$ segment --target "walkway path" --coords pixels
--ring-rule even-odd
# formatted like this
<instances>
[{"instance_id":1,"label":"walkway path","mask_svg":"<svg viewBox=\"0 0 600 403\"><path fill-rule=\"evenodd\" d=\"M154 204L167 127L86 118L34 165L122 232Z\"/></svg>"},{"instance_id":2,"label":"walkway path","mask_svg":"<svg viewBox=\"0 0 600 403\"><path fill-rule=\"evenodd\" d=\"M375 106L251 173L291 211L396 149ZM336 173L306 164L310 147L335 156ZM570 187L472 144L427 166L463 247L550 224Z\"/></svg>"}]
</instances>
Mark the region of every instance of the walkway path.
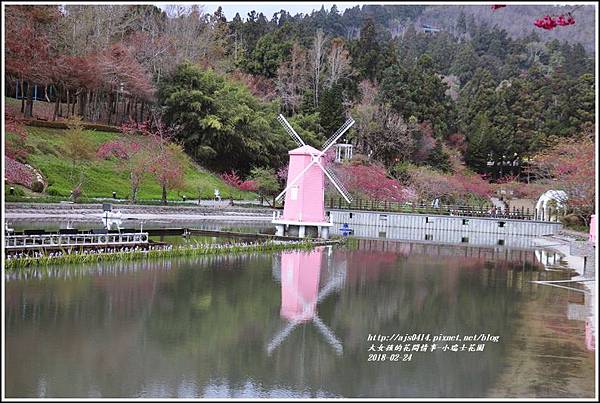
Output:
<instances>
[{"instance_id":1,"label":"walkway path","mask_svg":"<svg viewBox=\"0 0 600 403\"><path fill-rule=\"evenodd\" d=\"M167 221L186 220L190 221L197 220L244 221L271 221L273 213L272 209L261 207L246 207L223 205L222 204L210 206L187 205L167 206L119 205L113 205L113 212L122 212L121 220ZM21 219L95 221L100 220L103 214L102 204L66 204L54 203L50 204L18 203L5 203L5 218L9 221L13 219L17 220Z\"/></svg>"}]
</instances>

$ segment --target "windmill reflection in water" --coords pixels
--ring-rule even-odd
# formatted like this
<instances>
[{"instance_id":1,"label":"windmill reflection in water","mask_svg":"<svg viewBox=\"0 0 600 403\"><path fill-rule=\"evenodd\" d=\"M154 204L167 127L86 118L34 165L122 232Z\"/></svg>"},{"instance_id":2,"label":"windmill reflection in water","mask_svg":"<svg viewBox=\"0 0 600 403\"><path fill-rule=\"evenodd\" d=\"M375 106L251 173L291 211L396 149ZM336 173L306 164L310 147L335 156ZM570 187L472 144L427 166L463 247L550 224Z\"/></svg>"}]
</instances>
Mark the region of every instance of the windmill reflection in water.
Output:
<instances>
[{"instance_id":1,"label":"windmill reflection in water","mask_svg":"<svg viewBox=\"0 0 600 403\"><path fill-rule=\"evenodd\" d=\"M326 284L319 289L321 277L322 258L326 255L324 248L318 248L310 252L296 251L290 251L282 252L280 269L281 295L281 307L280 314L282 318L288 322L271 340L266 347L267 354L271 355L298 326L312 324L339 356L343 353L343 347L341 342L330 328L322 321L317 312L317 305L335 292L339 291L343 287L346 276L346 265L342 264L334 266L331 259L331 247L327 247L327 271L329 275Z\"/></svg>"}]
</instances>

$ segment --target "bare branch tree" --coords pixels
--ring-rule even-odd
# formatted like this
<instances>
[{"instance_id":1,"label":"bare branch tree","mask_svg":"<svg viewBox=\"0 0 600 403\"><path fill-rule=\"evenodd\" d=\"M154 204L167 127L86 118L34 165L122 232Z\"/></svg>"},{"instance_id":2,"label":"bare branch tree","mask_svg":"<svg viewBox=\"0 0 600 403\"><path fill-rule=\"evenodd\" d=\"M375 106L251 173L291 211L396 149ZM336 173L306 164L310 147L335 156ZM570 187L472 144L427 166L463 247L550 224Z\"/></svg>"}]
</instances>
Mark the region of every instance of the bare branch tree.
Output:
<instances>
[{"instance_id":1,"label":"bare branch tree","mask_svg":"<svg viewBox=\"0 0 600 403\"><path fill-rule=\"evenodd\" d=\"M314 103L315 107L318 107L319 101L319 90L322 78L322 73L325 54L325 45L326 39L322 29L318 29L313 40L313 45L310 51L310 63L312 78L312 83L314 95Z\"/></svg>"}]
</instances>

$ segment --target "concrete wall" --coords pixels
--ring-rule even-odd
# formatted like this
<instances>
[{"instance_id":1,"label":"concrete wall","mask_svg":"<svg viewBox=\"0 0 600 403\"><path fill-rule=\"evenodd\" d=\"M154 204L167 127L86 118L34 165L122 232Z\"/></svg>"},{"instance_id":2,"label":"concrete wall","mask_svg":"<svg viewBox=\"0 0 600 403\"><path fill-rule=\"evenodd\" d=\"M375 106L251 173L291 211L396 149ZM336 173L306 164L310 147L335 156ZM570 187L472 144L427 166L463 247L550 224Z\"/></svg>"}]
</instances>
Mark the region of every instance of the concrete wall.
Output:
<instances>
[{"instance_id":1,"label":"concrete wall","mask_svg":"<svg viewBox=\"0 0 600 403\"><path fill-rule=\"evenodd\" d=\"M466 231L441 230L420 228L384 227L361 225L354 224L349 226L354 230L352 237L362 238L381 239L408 241L425 243L446 244L459 244L477 246L501 246L517 248L531 248L536 246L536 237L513 235ZM337 235L341 234L339 227L335 227L334 233Z\"/></svg>"},{"instance_id":2,"label":"concrete wall","mask_svg":"<svg viewBox=\"0 0 600 403\"><path fill-rule=\"evenodd\" d=\"M462 233L481 233L494 234L498 236L537 236L557 233L562 227L561 223L552 222L491 218L417 214L358 211L329 209L329 213L334 227L331 233L339 233L338 228L344 223L348 223L351 229L356 225L374 227L378 232L382 231L389 232L389 228L404 228L435 231L450 231Z\"/></svg>"}]
</instances>

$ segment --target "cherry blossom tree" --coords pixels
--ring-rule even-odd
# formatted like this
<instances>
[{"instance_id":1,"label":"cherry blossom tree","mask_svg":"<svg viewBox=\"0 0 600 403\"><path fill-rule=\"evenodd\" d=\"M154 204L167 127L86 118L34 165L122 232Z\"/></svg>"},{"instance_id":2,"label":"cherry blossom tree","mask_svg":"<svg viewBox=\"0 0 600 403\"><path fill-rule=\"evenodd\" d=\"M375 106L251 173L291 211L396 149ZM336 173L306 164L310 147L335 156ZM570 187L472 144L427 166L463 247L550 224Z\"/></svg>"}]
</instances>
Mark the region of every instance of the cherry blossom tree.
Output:
<instances>
[{"instance_id":1,"label":"cherry blossom tree","mask_svg":"<svg viewBox=\"0 0 600 403\"><path fill-rule=\"evenodd\" d=\"M380 201L401 202L406 202L414 197L414 192L396 180L388 177L387 173L383 165L376 163L372 164L354 163L340 165L335 167L334 170L341 181L351 194L357 197ZM331 185L328 185L332 193Z\"/></svg>"},{"instance_id":2,"label":"cherry blossom tree","mask_svg":"<svg viewBox=\"0 0 600 403\"><path fill-rule=\"evenodd\" d=\"M18 78L22 95L25 91L25 81L28 88L26 100L24 96L21 111L27 117L31 117L33 113L33 93L35 84L48 84L48 66L52 64L52 44L50 38L53 27L60 15L58 7L52 6L9 5L6 7L5 30L6 35L5 42L5 66L7 75Z\"/></svg>"},{"instance_id":3,"label":"cherry blossom tree","mask_svg":"<svg viewBox=\"0 0 600 403\"><path fill-rule=\"evenodd\" d=\"M147 148L149 153L146 163L149 171L162 188L162 203L167 205L167 193L169 189L176 189L184 186L183 162L184 151L180 145L170 142L173 137L173 133L166 127L162 121L158 112L153 111L153 121L149 129L146 129L148 144Z\"/></svg>"},{"instance_id":4,"label":"cherry blossom tree","mask_svg":"<svg viewBox=\"0 0 600 403\"><path fill-rule=\"evenodd\" d=\"M126 136L126 137L118 140L105 143L101 145L97 152L97 156L102 159L109 159L114 158L118 160L120 169L129 175L131 191L130 194L130 201L134 204L137 200L137 196L140 184L145 174L149 171L147 162L151 156L147 145Z\"/></svg>"},{"instance_id":5,"label":"cherry blossom tree","mask_svg":"<svg viewBox=\"0 0 600 403\"><path fill-rule=\"evenodd\" d=\"M572 213L581 218L585 223L589 222L590 215L594 213L596 196L595 191L595 156L594 129L590 128L581 137L573 139L562 139L552 146L534 156L533 161L533 173L538 178L537 182L546 185L547 188L566 191L567 198L564 202Z\"/></svg>"}]
</instances>

